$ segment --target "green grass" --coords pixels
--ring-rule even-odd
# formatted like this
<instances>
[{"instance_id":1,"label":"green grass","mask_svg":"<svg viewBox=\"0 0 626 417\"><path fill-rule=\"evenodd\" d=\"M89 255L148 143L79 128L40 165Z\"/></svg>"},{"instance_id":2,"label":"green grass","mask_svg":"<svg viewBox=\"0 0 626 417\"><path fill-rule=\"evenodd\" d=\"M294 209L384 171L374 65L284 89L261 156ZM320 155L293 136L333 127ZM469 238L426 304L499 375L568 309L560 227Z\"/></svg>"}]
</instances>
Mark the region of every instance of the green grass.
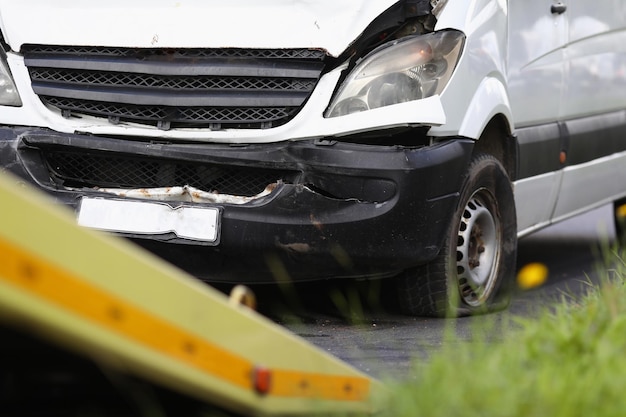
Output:
<instances>
[{"instance_id":1,"label":"green grass","mask_svg":"<svg viewBox=\"0 0 626 417\"><path fill-rule=\"evenodd\" d=\"M606 251L604 266L599 271L601 285L590 288L589 294L577 300L564 295L562 303L531 318L517 319L519 326L497 342L483 340L459 341L444 344L442 351L435 353L426 364L416 364L411 378L401 382L391 381L392 396L384 407L380 417L457 416L462 417L517 416L524 417L621 416L626 414L626 266L617 252Z\"/></svg>"}]
</instances>

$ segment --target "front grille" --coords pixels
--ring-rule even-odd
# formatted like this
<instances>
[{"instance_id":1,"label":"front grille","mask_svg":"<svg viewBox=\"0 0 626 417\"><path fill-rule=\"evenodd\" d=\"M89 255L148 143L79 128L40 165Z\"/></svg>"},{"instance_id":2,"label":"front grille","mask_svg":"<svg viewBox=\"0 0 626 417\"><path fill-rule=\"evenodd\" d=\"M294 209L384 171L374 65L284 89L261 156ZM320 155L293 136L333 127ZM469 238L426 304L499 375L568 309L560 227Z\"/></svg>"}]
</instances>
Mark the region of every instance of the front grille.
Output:
<instances>
[{"instance_id":1,"label":"front grille","mask_svg":"<svg viewBox=\"0 0 626 417\"><path fill-rule=\"evenodd\" d=\"M155 158L140 158L107 153L92 153L52 150L43 150L42 156L54 181L61 186L71 188L156 188L187 185L203 190L225 194L250 197L259 194L270 184L280 182L293 182L298 173L293 171L247 167L224 166Z\"/></svg>"},{"instance_id":2,"label":"front grille","mask_svg":"<svg viewBox=\"0 0 626 417\"><path fill-rule=\"evenodd\" d=\"M256 125L263 127L267 124L272 124L267 120L279 118L285 120L289 119L290 115L286 108L222 107L198 107L170 108L162 106L146 106L128 105L95 101L67 99L68 98L42 96L42 100L48 104L52 105L72 114L89 114L104 117L108 117L110 122L117 123L121 120L143 120L164 129L168 129L172 126L182 126L186 124L192 124L196 126L203 124L212 129L220 129L225 126L223 120L229 120L229 127L249 127Z\"/></svg>"},{"instance_id":3,"label":"front grille","mask_svg":"<svg viewBox=\"0 0 626 417\"><path fill-rule=\"evenodd\" d=\"M156 126L162 129L182 127L208 128L216 130L228 128L272 128L286 123L298 113L313 90L323 70L325 54L320 50L297 49L271 50L257 49L157 49L74 47L27 45L22 49L34 90L44 103L59 110L64 117L78 117L85 115L106 118L110 123L131 122Z\"/></svg>"}]
</instances>

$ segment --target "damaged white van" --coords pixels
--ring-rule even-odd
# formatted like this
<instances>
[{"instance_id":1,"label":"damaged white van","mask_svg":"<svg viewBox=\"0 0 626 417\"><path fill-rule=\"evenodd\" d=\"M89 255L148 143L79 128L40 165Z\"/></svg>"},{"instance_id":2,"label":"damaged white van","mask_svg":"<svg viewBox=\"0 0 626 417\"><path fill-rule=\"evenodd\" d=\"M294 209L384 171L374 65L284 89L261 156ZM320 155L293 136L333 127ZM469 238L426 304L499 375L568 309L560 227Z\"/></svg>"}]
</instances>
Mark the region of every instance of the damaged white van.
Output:
<instances>
[{"instance_id":1,"label":"damaged white van","mask_svg":"<svg viewBox=\"0 0 626 417\"><path fill-rule=\"evenodd\" d=\"M126 236L208 282L254 283L334 278L393 279L401 310L414 315L463 315L494 310L507 304L514 280L517 238L559 220L626 197L626 1L550 0L341 0L230 0L112 0L103 2L28 0L0 0L0 170L15 174L18 181L33 183L76 211L78 224Z\"/></svg>"}]
</instances>

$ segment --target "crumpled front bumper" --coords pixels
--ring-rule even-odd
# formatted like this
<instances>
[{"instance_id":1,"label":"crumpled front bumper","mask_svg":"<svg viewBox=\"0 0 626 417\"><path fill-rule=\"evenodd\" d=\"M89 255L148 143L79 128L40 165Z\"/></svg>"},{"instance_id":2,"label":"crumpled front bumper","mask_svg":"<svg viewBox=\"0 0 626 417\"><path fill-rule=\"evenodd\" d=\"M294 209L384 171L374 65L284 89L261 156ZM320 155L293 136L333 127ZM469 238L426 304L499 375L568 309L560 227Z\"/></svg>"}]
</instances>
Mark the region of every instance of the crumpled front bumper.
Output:
<instances>
[{"instance_id":1,"label":"crumpled front bumper","mask_svg":"<svg viewBox=\"0 0 626 417\"><path fill-rule=\"evenodd\" d=\"M269 144L232 146L224 145L161 143L58 133L47 130L5 127L0 129L0 167L45 190L59 202L76 209L82 196L114 197L112 193L92 189L63 187L53 181L41 157L45 149L70 149L77 152L103 152L141 158L167 157L178 161L212 163L230 166L273 167L300 172L295 181L274 184L269 193L242 203L232 203L227 199L220 202L193 202L184 204L219 206L221 211L219 243L213 246L169 236L129 236L139 244L203 279L218 282L262 282L320 279L334 277L381 277L394 275L409 267L432 260L438 252L449 220L457 202L459 187L473 148L472 140L455 139L428 146L414 147L367 145L326 140L287 142Z\"/></svg>"}]
</instances>

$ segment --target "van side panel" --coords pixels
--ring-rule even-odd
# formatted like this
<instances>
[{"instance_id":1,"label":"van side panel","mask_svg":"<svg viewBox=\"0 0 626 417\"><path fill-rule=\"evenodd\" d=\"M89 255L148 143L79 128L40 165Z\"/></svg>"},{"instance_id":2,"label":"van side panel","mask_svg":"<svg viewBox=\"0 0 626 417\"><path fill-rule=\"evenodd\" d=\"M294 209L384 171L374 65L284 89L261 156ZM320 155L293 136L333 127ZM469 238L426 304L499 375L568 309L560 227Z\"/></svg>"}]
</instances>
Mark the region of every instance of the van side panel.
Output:
<instances>
[{"instance_id":1,"label":"van side panel","mask_svg":"<svg viewBox=\"0 0 626 417\"><path fill-rule=\"evenodd\" d=\"M606 0L595 2L584 0L568 0L566 14L569 22L568 41L564 63L567 67L567 82L565 83L560 115L561 121L583 116L604 113L624 108L626 89L626 18L624 10L626 3L622 0Z\"/></svg>"},{"instance_id":2,"label":"van side panel","mask_svg":"<svg viewBox=\"0 0 626 417\"><path fill-rule=\"evenodd\" d=\"M520 235L549 224L557 197L561 178L559 158L561 135L557 120L564 80L563 49L566 42L567 22L565 15L551 14L550 3L543 0L509 1L507 57L508 61L507 78L509 95L515 123L515 132L518 142L518 177L515 183L515 198L518 216L517 222Z\"/></svg>"},{"instance_id":3,"label":"van side panel","mask_svg":"<svg viewBox=\"0 0 626 417\"><path fill-rule=\"evenodd\" d=\"M556 123L552 123L519 129L515 132L518 143L518 179L515 183L515 196L518 218L518 230L522 234L549 223L554 209L561 180L559 154L562 147L561 138L561 127Z\"/></svg>"},{"instance_id":4,"label":"van side panel","mask_svg":"<svg viewBox=\"0 0 626 417\"><path fill-rule=\"evenodd\" d=\"M567 23L565 15L551 14L550 3L543 0L509 1L508 60L508 85L511 104L517 128L555 121L558 114L561 94L564 79L563 48L566 42L566 27Z\"/></svg>"},{"instance_id":5,"label":"van side panel","mask_svg":"<svg viewBox=\"0 0 626 417\"><path fill-rule=\"evenodd\" d=\"M584 164L565 169L563 173L563 179L558 202L553 217L553 223L594 208L610 203L621 197L626 196L624 184L626 183L626 153L615 154Z\"/></svg>"},{"instance_id":6,"label":"van side panel","mask_svg":"<svg viewBox=\"0 0 626 417\"><path fill-rule=\"evenodd\" d=\"M607 0L599 2L591 2L584 0L568 0L566 14L569 21L568 30L568 43L565 49L566 79L559 118L566 128L567 158L558 200L553 217L555 221L603 204L609 203L625 194L626 174L626 114L623 110L626 106L626 0Z\"/></svg>"},{"instance_id":7,"label":"van side panel","mask_svg":"<svg viewBox=\"0 0 626 417\"><path fill-rule=\"evenodd\" d=\"M576 119L565 122L568 149L567 156L567 165L563 171L563 179L557 203L553 217L555 221L586 210L612 201L626 194L626 126L626 110L589 117ZM626 91L622 90L624 97L626 97Z\"/></svg>"}]
</instances>

